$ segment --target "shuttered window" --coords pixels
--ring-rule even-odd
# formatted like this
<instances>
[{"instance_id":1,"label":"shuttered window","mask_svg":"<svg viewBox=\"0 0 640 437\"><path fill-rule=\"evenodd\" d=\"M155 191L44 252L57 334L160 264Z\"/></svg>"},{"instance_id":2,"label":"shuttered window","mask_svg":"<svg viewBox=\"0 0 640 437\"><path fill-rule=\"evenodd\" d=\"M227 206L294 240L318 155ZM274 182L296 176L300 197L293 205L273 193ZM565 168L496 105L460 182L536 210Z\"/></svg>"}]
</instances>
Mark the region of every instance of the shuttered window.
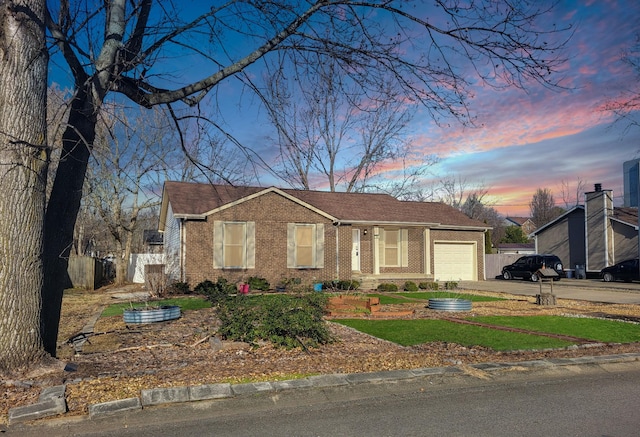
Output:
<instances>
[{"instance_id":1,"label":"shuttered window","mask_svg":"<svg viewBox=\"0 0 640 437\"><path fill-rule=\"evenodd\" d=\"M228 222L216 221L214 224L214 268L255 268L255 222Z\"/></svg>"},{"instance_id":2,"label":"shuttered window","mask_svg":"<svg viewBox=\"0 0 640 437\"><path fill-rule=\"evenodd\" d=\"M288 268L324 268L324 224L306 224L288 223L288 230L287 253L287 264Z\"/></svg>"},{"instance_id":3,"label":"shuttered window","mask_svg":"<svg viewBox=\"0 0 640 437\"><path fill-rule=\"evenodd\" d=\"M408 229L391 229L387 228L380 230L379 250L380 256L380 265L384 267L408 267Z\"/></svg>"}]
</instances>

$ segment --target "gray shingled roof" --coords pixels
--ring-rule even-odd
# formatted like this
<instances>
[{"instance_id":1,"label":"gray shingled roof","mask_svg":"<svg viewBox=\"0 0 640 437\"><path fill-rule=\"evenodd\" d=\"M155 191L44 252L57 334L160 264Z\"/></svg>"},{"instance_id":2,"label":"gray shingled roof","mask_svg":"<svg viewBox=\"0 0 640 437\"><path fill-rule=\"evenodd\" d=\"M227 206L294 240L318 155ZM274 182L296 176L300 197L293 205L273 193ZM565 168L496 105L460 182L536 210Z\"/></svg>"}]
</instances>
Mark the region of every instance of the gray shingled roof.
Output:
<instances>
[{"instance_id":1,"label":"gray shingled roof","mask_svg":"<svg viewBox=\"0 0 640 437\"><path fill-rule=\"evenodd\" d=\"M374 223L406 223L427 224L471 228L490 228L485 224L469 218L461 212L443 203L429 202L414 202L400 201L386 194L329 192L272 188L248 187L234 187L230 186L168 181L164 187L164 202L168 200L175 215L187 217L204 215L227 204L267 190L278 190L320 210L340 221L347 223L369 222Z\"/></svg>"}]
</instances>

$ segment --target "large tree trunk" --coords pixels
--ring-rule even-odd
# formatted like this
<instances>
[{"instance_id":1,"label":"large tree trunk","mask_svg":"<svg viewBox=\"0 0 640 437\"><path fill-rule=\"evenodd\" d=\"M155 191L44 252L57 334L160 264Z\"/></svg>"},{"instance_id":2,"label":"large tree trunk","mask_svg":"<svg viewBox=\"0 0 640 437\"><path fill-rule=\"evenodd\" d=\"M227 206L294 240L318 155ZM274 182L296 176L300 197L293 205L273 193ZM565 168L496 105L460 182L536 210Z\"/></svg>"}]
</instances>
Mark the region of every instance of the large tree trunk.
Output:
<instances>
[{"instance_id":1,"label":"large tree trunk","mask_svg":"<svg viewBox=\"0 0 640 437\"><path fill-rule=\"evenodd\" d=\"M41 261L46 179L49 156L46 132L46 96L48 56L45 47L43 21L45 0L32 0L8 2L0 1L0 370L13 370L44 358L40 320L41 292L43 281L43 265Z\"/></svg>"},{"instance_id":2,"label":"large tree trunk","mask_svg":"<svg viewBox=\"0 0 640 437\"><path fill-rule=\"evenodd\" d=\"M53 356L56 355L57 341L63 293L69 282L67 270L69 257L73 242L73 233L79 210L90 151L95 137L96 111L88 94L80 91L72 103L69 118L69 126L63 134L63 150L46 211L44 252L45 282L43 290L43 304L42 318L44 327L43 336L45 350Z\"/></svg>"}]
</instances>

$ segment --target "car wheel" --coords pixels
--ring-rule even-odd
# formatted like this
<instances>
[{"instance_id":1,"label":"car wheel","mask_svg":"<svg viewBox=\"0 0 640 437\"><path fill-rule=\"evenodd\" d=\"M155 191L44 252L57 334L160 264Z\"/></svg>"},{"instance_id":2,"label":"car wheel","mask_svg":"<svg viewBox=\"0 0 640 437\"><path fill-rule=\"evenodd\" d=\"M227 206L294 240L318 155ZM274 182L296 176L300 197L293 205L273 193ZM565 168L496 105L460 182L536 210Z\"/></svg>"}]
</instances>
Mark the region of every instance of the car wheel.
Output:
<instances>
[{"instance_id":1,"label":"car wheel","mask_svg":"<svg viewBox=\"0 0 640 437\"><path fill-rule=\"evenodd\" d=\"M537 274L538 273L535 273L531 274L530 280L533 282L538 282L539 278Z\"/></svg>"},{"instance_id":2,"label":"car wheel","mask_svg":"<svg viewBox=\"0 0 640 437\"><path fill-rule=\"evenodd\" d=\"M513 278L510 272L508 271L504 271L503 274L503 279L506 280L511 280Z\"/></svg>"},{"instance_id":3,"label":"car wheel","mask_svg":"<svg viewBox=\"0 0 640 437\"><path fill-rule=\"evenodd\" d=\"M606 282L612 282L614 279L613 275L611 273L607 272L603 274L603 280Z\"/></svg>"}]
</instances>

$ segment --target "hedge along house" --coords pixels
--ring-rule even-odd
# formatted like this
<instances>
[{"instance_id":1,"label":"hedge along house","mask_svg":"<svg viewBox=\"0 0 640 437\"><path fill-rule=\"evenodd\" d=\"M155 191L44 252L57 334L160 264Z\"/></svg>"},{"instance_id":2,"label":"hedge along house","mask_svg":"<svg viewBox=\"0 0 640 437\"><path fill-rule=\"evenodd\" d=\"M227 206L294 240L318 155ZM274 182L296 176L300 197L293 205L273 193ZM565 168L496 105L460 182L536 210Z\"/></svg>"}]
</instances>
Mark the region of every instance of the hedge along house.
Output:
<instances>
[{"instance_id":1,"label":"hedge along house","mask_svg":"<svg viewBox=\"0 0 640 437\"><path fill-rule=\"evenodd\" d=\"M384 194L328 192L188 183L167 181L164 186L159 226L159 230L164 233L165 271L171 280L186 282L193 286L206 279L214 281L221 277L233 282L255 277L265 278L274 286L284 279L298 278L304 283L334 280L359 280L362 288L374 288L381 282L438 281L484 280L484 236L487 226L442 203L411 202L401 201Z\"/></svg>"},{"instance_id":2,"label":"hedge along house","mask_svg":"<svg viewBox=\"0 0 640 437\"><path fill-rule=\"evenodd\" d=\"M552 253L560 257L566 268L572 269L576 266L584 266L586 272L595 273L608 266L638 256L638 209L629 207L613 207L613 190L603 189L600 184L595 184L594 191L585 193L585 204L576 206L551 222L533 232L537 253Z\"/></svg>"}]
</instances>

